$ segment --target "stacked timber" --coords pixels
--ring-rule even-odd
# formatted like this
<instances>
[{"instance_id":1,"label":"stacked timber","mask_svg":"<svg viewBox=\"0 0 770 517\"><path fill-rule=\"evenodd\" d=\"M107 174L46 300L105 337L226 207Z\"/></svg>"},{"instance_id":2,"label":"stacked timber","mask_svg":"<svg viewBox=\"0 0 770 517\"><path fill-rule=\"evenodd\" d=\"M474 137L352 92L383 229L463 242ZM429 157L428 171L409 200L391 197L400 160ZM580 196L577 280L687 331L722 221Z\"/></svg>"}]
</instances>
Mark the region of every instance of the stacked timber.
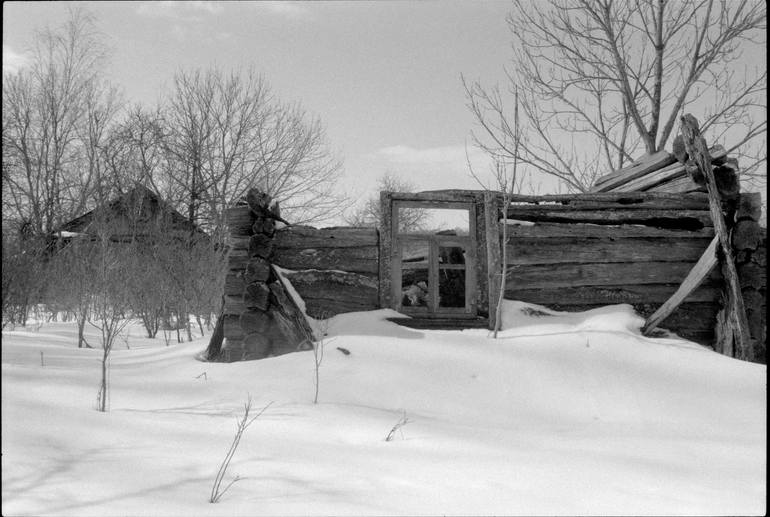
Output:
<instances>
[{"instance_id":1,"label":"stacked timber","mask_svg":"<svg viewBox=\"0 0 770 517\"><path fill-rule=\"evenodd\" d=\"M252 189L243 201L227 211L227 220L230 231L229 242L228 269L224 289L223 330L224 342L217 357L208 356L213 360L230 361L256 359L283 354L307 347L313 334L302 313L288 294L272 263L275 246L276 221L282 221L276 205L271 206L271 197Z\"/></svg>"},{"instance_id":2,"label":"stacked timber","mask_svg":"<svg viewBox=\"0 0 770 517\"><path fill-rule=\"evenodd\" d=\"M544 305L558 310L579 311L615 303L630 303L645 317L651 314L673 294L714 237L707 195L702 193L676 194L645 192L618 192L577 195L513 196L506 215L508 242L501 244L506 246L507 264L506 298ZM721 274L716 269L666 322L665 327L675 329L679 335L710 346L714 338L714 320L719 309Z\"/></svg>"},{"instance_id":3,"label":"stacked timber","mask_svg":"<svg viewBox=\"0 0 770 517\"><path fill-rule=\"evenodd\" d=\"M305 303L307 315L316 318L325 318L341 313L379 309L378 284L379 258L379 239L377 230L373 228L339 227L318 229L305 226L296 226L278 230L275 235L273 262L286 270L284 274Z\"/></svg>"},{"instance_id":4,"label":"stacked timber","mask_svg":"<svg viewBox=\"0 0 770 517\"><path fill-rule=\"evenodd\" d=\"M678 137L674 144L674 155L664 150L643 156L624 168L599 178L591 190L593 192L646 192L679 193L706 192L705 181L682 148ZM719 144L710 148L711 161L722 198L734 198L738 193L738 164L736 159L728 157L725 148Z\"/></svg>"},{"instance_id":5,"label":"stacked timber","mask_svg":"<svg viewBox=\"0 0 770 517\"><path fill-rule=\"evenodd\" d=\"M766 364L766 292L767 276L766 241L767 235L766 228L762 228L759 223L762 209L761 195L757 193L746 193L741 195L736 214L736 223L732 232L732 245L735 256L736 267L740 283L741 291L746 309L749 329L754 345L754 361Z\"/></svg>"}]
</instances>

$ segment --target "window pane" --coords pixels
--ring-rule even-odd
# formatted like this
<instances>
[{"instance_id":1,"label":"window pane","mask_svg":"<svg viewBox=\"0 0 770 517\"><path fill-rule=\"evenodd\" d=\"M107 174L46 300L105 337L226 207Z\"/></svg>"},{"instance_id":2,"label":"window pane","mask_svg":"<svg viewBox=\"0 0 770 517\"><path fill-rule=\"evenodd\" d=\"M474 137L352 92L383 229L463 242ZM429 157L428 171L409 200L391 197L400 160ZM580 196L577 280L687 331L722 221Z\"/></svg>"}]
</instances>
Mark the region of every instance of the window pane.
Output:
<instances>
[{"instance_id":1,"label":"window pane","mask_svg":"<svg viewBox=\"0 0 770 517\"><path fill-rule=\"evenodd\" d=\"M439 307L452 308L461 308L465 307L465 270L459 269L439 269Z\"/></svg>"},{"instance_id":2,"label":"window pane","mask_svg":"<svg viewBox=\"0 0 770 517\"><path fill-rule=\"evenodd\" d=\"M427 269L430 250L430 243L426 241L406 241L402 243L401 260L403 264L408 264L412 267L419 265L423 266Z\"/></svg>"},{"instance_id":3,"label":"window pane","mask_svg":"<svg viewBox=\"0 0 770 517\"><path fill-rule=\"evenodd\" d=\"M469 234L470 220L470 213L468 209L411 208L399 207L398 212L398 233L421 233L466 236Z\"/></svg>"},{"instance_id":4,"label":"window pane","mask_svg":"<svg viewBox=\"0 0 770 517\"><path fill-rule=\"evenodd\" d=\"M402 307L427 307L429 290L428 283L429 274L428 269L402 269L401 303Z\"/></svg>"},{"instance_id":5,"label":"window pane","mask_svg":"<svg viewBox=\"0 0 770 517\"><path fill-rule=\"evenodd\" d=\"M456 246L439 246L439 264L465 264L465 251L462 247Z\"/></svg>"}]
</instances>

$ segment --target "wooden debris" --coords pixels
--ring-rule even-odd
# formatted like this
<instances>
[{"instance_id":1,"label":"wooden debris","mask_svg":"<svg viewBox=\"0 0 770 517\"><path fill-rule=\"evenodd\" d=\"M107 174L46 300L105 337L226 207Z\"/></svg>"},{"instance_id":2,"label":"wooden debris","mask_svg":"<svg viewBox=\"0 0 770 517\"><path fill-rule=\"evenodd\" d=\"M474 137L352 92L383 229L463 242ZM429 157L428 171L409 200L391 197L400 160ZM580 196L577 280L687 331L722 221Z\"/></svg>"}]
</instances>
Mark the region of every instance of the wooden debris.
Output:
<instances>
[{"instance_id":1,"label":"wooden debris","mask_svg":"<svg viewBox=\"0 0 770 517\"><path fill-rule=\"evenodd\" d=\"M664 150L649 155L645 155L635 161L629 166L602 177L598 179L592 192L607 192L630 181L672 164L676 161L675 157Z\"/></svg>"}]
</instances>

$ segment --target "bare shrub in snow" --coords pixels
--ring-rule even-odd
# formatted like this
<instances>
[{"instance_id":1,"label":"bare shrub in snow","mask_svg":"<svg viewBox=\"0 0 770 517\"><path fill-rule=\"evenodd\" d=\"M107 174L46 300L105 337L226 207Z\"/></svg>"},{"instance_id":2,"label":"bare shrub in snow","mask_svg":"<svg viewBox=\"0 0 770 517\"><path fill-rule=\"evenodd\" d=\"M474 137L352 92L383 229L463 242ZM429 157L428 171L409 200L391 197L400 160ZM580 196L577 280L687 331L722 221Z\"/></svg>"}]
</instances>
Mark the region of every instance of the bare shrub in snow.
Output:
<instances>
[{"instance_id":1,"label":"bare shrub in snow","mask_svg":"<svg viewBox=\"0 0 770 517\"><path fill-rule=\"evenodd\" d=\"M391 429L384 440L388 442L392 441L395 436L396 432L401 432L403 439L403 432L400 430L405 426L412 421L407 418L405 410L401 417L398 421Z\"/></svg>"},{"instance_id":2,"label":"bare shrub in snow","mask_svg":"<svg viewBox=\"0 0 770 517\"><path fill-rule=\"evenodd\" d=\"M237 426L236 433L226 455L217 472L211 492L209 500L210 503L217 503L230 487L241 478L237 475L226 485L222 489L222 484L228 468L235 453L245 430L260 416L265 412L272 402L267 405L255 415L250 418L250 413L252 406L252 400L250 395L244 405L244 416L237 421Z\"/></svg>"}]
</instances>

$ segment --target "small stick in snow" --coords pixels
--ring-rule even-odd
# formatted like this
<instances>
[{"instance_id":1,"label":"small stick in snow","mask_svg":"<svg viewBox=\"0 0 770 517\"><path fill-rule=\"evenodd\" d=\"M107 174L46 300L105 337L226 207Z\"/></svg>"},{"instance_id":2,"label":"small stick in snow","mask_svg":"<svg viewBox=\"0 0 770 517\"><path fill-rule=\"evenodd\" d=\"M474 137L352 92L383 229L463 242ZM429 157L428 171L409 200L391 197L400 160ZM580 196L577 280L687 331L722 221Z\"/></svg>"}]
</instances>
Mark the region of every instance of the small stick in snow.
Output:
<instances>
[{"instance_id":1,"label":"small stick in snow","mask_svg":"<svg viewBox=\"0 0 770 517\"><path fill-rule=\"evenodd\" d=\"M404 411L402 416L399 420L391 429L385 439L386 442L392 441L395 435L396 431L400 431L403 439L403 434L401 430L402 427L411 422L407 417L405 411Z\"/></svg>"}]
</instances>

